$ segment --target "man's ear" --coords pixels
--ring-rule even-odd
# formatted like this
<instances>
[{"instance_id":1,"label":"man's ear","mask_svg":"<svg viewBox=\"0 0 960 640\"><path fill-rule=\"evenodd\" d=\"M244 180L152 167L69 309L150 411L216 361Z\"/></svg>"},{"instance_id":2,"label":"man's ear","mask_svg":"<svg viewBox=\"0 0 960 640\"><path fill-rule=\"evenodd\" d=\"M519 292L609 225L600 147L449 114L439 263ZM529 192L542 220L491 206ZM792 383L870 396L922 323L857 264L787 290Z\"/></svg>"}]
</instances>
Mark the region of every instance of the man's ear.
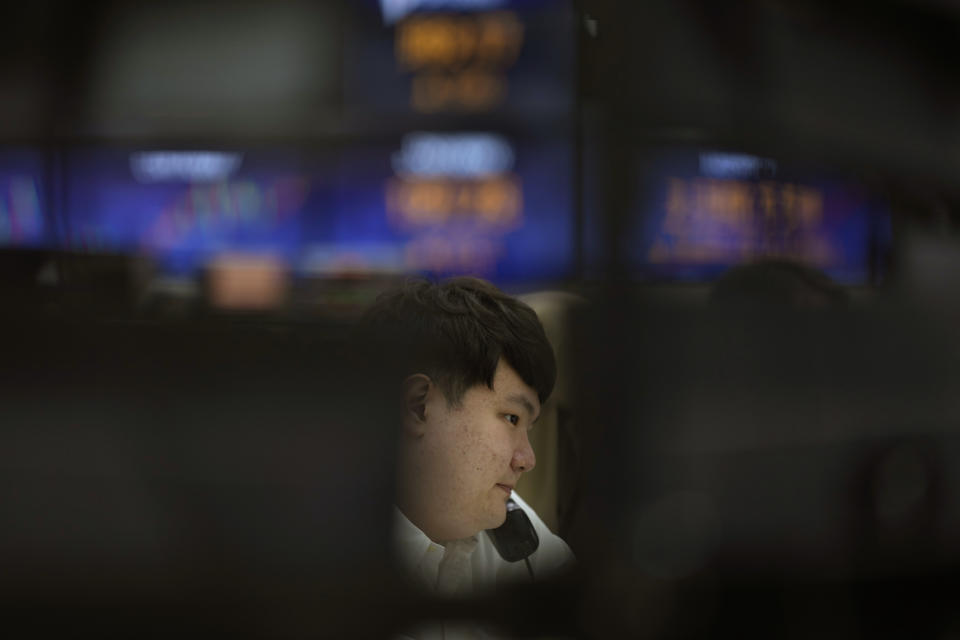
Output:
<instances>
[{"instance_id":1,"label":"man's ear","mask_svg":"<svg viewBox=\"0 0 960 640\"><path fill-rule=\"evenodd\" d=\"M414 374L407 377L404 382L403 391L404 412L403 423L405 432L416 437L423 435L426 424L426 413L427 397L432 385L431 379L424 374Z\"/></svg>"}]
</instances>

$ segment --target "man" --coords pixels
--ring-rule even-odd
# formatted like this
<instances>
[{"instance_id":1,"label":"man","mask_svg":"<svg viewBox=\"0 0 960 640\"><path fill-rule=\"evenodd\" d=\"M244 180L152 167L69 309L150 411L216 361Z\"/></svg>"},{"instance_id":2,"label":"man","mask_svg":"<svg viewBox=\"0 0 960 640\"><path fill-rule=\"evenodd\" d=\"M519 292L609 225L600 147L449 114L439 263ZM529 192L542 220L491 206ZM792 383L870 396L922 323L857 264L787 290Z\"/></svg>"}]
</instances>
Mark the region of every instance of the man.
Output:
<instances>
[{"instance_id":1,"label":"man","mask_svg":"<svg viewBox=\"0 0 960 640\"><path fill-rule=\"evenodd\" d=\"M475 278L456 278L437 284L416 280L379 297L366 316L366 324L403 349L402 400L396 504L396 535L398 562L407 577L424 588L445 595L476 593L506 582L546 578L572 564L573 554L514 491L522 475L534 467L536 459L527 437L557 378L554 354L535 313L528 306ZM504 524L510 499L527 514L539 538L539 547L524 561L508 562L499 554L488 531Z\"/></svg>"}]
</instances>

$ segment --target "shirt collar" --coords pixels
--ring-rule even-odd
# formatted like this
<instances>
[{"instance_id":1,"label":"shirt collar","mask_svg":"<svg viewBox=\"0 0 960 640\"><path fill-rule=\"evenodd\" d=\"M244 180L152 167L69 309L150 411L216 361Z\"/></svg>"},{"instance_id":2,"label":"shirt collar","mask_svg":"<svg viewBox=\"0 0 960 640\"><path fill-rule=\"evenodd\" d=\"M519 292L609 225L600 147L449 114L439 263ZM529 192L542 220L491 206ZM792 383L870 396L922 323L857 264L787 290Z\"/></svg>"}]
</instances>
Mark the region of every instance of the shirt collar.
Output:
<instances>
[{"instance_id":1,"label":"shirt collar","mask_svg":"<svg viewBox=\"0 0 960 640\"><path fill-rule=\"evenodd\" d=\"M452 541L445 546L434 542L405 516L401 510L395 507L394 538L395 550L400 566L406 574L419 580L430 589L436 588L442 560L448 556L448 550L469 557L475 549L479 539L477 535L471 536L462 540Z\"/></svg>"},{"instance_id":2,"label":"shirt collar","mask_svg":"<svg viewBox=\"0 0 960 640\"><path fill-rule=\"evenodd\" d=\"M395 514L394 531L395 551L402 567L409 572L415 573L432 546L439 547L442 552L442 547L433 542L403 514L399 508L394 507Z\"/></svg>"}]
</instances>

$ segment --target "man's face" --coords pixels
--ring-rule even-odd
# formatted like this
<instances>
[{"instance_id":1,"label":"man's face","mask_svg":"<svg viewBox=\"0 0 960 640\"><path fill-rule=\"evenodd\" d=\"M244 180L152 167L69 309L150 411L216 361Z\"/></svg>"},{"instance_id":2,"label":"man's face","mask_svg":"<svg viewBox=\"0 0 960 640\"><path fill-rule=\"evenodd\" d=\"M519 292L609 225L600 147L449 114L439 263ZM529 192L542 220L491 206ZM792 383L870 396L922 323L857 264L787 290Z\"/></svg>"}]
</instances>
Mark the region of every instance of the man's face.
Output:
<instances>
[{"instance_id":1,"label":"man's face","mask_svg":"<svg viewBox=\"0 0 960 640\"><path fill-rule=\"evenodd\" d=\"M460 405L449 406L441 391L433 384L425 403L422 467L419 472L425 474L425 489L430 495L423 498L431 501L430 509L436 517L428 534L436 540L459 539L502 524L506 516L505 503L522 473L533 468L536 460L527 433L539 415L540 407L537 395L502 358L495 372L492 390L482 383L465 391Z\"/></svg>"}]
</instances>

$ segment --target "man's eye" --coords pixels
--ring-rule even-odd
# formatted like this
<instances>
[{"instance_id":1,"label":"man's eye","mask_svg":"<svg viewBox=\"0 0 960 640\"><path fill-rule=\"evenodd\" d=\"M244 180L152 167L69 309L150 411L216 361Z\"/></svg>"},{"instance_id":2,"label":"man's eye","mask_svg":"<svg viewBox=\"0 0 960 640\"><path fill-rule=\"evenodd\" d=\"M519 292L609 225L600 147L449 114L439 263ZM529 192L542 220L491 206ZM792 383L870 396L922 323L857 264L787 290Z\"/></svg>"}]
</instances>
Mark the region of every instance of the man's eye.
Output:
<instances>
[{"instance_id":1,"label":"man's eye","mask_svg":"<svg viewBox=\"0 0 960 640\"><path fill-rule=\"evenodd\" d=\"M512 414L506 414L506 417L509 422L514 425L518 424L520 419L518 415Z\"/></svg>"}]
</instances>

